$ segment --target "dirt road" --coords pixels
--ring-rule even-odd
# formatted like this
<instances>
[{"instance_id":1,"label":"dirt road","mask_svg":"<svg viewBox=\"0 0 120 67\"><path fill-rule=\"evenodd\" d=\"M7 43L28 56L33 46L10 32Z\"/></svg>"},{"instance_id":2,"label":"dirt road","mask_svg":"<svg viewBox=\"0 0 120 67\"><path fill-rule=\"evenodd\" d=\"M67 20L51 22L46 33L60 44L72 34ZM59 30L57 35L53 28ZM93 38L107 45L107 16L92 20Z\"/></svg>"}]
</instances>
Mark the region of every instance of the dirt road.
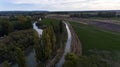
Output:
<instances>
[{"instance_id":1,"label":"dirt road","mask_svg":"<svg viewBox=\"0 0 120 67\"><path fill-rule=\"evenodd\" d=\"M72 37L71 46L71 52L75 53L76 55L81 56L82 54L82 45L77 35L70 24L68 22L68 25L70 29Z\"/></svg>"}]
</instances>

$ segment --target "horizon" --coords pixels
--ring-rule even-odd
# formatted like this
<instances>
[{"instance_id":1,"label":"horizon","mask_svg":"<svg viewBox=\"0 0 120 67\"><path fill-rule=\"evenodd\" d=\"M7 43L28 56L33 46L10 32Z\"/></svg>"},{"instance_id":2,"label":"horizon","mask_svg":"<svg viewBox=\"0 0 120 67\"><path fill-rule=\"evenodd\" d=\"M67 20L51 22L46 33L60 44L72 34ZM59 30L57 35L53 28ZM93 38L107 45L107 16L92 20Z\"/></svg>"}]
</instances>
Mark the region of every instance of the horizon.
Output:
<instances>
[{"instance_id":1,"label":"horizon","mask_svg":"<svg viewBox=\"0 0 120 67\"><path fill-rule=\"evenodd\" d=\"M103 10L120 10L119 6L120 8L119 2L120 4L120 0L114 0L116 1L110 0L103 0L105 1L99 0L64 0L66 1L62 0L33 0L35 1L31 0L1 0L0 3L0 11L94 11L98 10L96 11Z\"/></svg>"},{"instance_id":2,"label":"horizon","mask_svg":"<svg viewBox=\"0 0 120 67\"><path fill-rule=\"evenodd\" d=\"M53 11L41 10L8 10L10 11L7 10L5 11L0 11L1 12L93 12L98 11L96 12L103 11L120 11L120 10L86 10L74 11Z\"/></svg>"}]
</instances>

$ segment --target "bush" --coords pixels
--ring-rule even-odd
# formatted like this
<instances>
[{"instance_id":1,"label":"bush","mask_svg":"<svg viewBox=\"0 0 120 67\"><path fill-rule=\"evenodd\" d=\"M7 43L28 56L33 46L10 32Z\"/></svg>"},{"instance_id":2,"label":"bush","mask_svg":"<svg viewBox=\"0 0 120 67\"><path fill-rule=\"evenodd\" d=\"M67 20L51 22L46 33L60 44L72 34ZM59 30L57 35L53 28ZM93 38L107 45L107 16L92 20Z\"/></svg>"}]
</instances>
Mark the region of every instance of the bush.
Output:
<instances>
[{"instance_id":1,"label":"bush","mask_svg":"<svg viewBox=\"0 0 120 67\"><path fill-rule=\"evenodd\" d=\"M64 67L76 67L77 66L78 58L74 53L68 53L65 57L65 62Z\"/></svg>"}]
</instances>

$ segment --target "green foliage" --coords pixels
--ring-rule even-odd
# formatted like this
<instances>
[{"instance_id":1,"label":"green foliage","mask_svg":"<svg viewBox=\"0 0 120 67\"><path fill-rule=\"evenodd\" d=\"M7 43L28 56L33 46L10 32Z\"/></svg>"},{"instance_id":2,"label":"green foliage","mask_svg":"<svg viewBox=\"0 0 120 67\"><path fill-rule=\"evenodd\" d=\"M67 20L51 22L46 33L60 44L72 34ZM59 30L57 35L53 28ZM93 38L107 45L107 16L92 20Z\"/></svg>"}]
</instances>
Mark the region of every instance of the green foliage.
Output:
<instances>
[{"instance_id":1,"label":"green foliage","mask_svg":"<svg viewBox=\"0 0 120 67\"><path fill-rule=\"evenodd\" d=\"M35 54L36 60L38 63L42 60L42 52L40 46L38 33L35 31L34 32L34 47L36 55Z\"/></svg>"},{"instance_id":2,"label":"green foliage","mask_svg":"<svg viewBox=\"0 0 120 67\"><path fill-rule=\"evenodd\" d=\"M48 26L53 26L54 32L58 34L60 33L60 26L59 25L60 21L59 20L51 19L50 19L46 18L48 19L44 19L41 21L45 23L42 23Z\"/></svg>"},{"instance_id":3,"label":"green foliage","mask_svg":"<svg viewBox=\"0 0 120 67\"><path fill-rule=\"evenodd\" d=\"M16 47L15 50L15 58L17 63L19 67L26 67L26 61L24 53L21 49Z\"/></svg>"},{"instance_id":4,"label":"green foliage","mask_svg":"<svg viewBox=\"0 0 120 67\"><path fill-rule=\"evenodd\" d=\"M52 51L51 46L52 48L52 45L50 41L50 36L48 34L44 34L47 35L43 38L43 42L45 49L44 48L45 57L46 61L48 59L50 59ZM45 48L45 46L46 46L46 47Z\"/></svg>"},{"instance_id":5,"label":"green foliage","mask_svg":"<svg viewBox=\"0 0 120 67\"><path fill-rule=\"evenodd\" d=\"M77 66L78 67L108 67L108 63L107 65L106 61L104 61L98 56L93 55L91 56L81 56L79 60L79 62Z\"/></svg>"},{"instance_id":6,"label":"green foliage","mask_svg":"<svg viewBox=\"0 0 120 67\"><path fill-rule=\"evenodd\" d=\"M67 35L66 28L65 29L65 24L60 20L53 19L47 18L45 19L44 19L41 21L45 23L42 23L47 26L52 26L53 29L55 34L56 40L56 45L57 43L56 47L57 49L62 48L63 48L64 44L63 46L63 41L65 41L67 37L68 36L64 36ZM59 36L58 37L58 35L59 35Z\"/></svg>"},{"instance_id":7,"label":"green foliage","mask_svg":"<svg viewBox=\"0 0 120 67\"><path fill-rule=\"evenodd\" d=\"M4 63L4 67L10 67L9 63L7 62L9 61L5 61Z\"/></svg>"},{"instance_id":8,"label":"green foliage","mask_svg":"<svg viewBox=\"0 0 120 67\"><path fill-rule=\"evenodd\" d=\"M116 13L114 12L98 12L98 17L108 18L115 17L116 17Z\"/></svg>"},{"instance_id":9,"label":"green foliage","mask_svg":"<svg viewBox=\"0 0 120 67\"><path fill-rule=\"evenodd\" d=\"M56 49L56 38L53 27L51 25L49 28L49 32L48 30L50 39L51 44L52 54L54 54L54 52Z\"/></svg>"},{"instance_id":10,"label":"green foliage","mask_svg":"<svg viewBox=\"0 0 120 67\"><path fill-rule=\"evenodd\" d=\"M22 50L26 50L26 49L34 44L33 39L33 30L31 29L29 30L24 30L18 31L11 33L7 36L3 38L0 42L0 60L2 61L6 60L15 61L14 54L14 50L15 52L14 47L18 47L22 49Z\"/></svg>"},{"instance_id":11,"label":"green foliage","mask_svg":"<svg viewBox=\"0 0 120 67\"><path fill-rule=\"evenodd\" d=\"M60 33L63 33L63 24L62 19L59 23L60 31Z\"/></svg>"},{"instance_id":12,"label":"green foliage","mask_svg":"<svg viewBox=\"0 0 120 67\"><path fill-rule=\"evenodd\" d=\"M38 39L38 35L35 31L34 38L34 42L36 55L36 59L39 63L40 61L44 62L51 58L54 53L55 55L54 51L56 50L56 39L54 31L52 26L50 26L45 29L44 30L41 37L39 38Z\"/></svg>"},{"instance_id":13,"label":"green foliage","mask_svg":"<svg viewBox=\"0 0 120 67\"><path fill-rule=\"evenodd\" d=\"M79 63L78 66L85 67L91 67L91 60L87 59L89 58L85 56L81 57L80 57Z\"/></svg>"},{"instance_id":14,"label":"green foliage","mask_svg":"<svg viewBox=\"0 0 120 67\"><path fill-rule=\"evenodd\" d=\"M72 53L68 53L65 57L65 60L64 67L76 67L77 65L78 59L79 59L76 55Z\"/></svg>"},{"instance_id":15,"label":"green foliage","mask_svg":"<svg viewBox=\"0 0 120 67\"><path fill-rule=\"evenodd\" d=\"M32 28L32 18L28 17L20 16L19 17L18 16L16 21L12 21L14 25L14 29L17 30L21 30L28 29Z\"/></svg>"},{"instance_id":16,"label":"green foliage","mask_svg":"<svg viewBox=\"0 0 120 67\"><path fill-rule=\"evenodd\" d=\"M32 28L32 18L30 17L26 17L28 16L24 17L26 16L19 16L15 17L5 18L0 18L0 37L6 35L7 35L12 32L18 30L23 30Z\"/></svg>"},{"instance_id":17,"label":"green foliage","mask_svg":"<svg viewBox=\"0 0 120 67\"><path fill-rule=\"evenodd\" d=\"M44 49L43 48L44 52L45 57L44 55L45 60L47 60L51 58L52 54L52 49L55 45L54 37L53 39L51 35L51 34L54 35L54 31L50 30L53 29L49 27L47 28L43 31L41 44L44 46L42 46ZM53 44L53 42L54 42L54 43Z\"/></svg>"},{"instance_id":18,"label":"green foliage","mask_svg":"<svg viewBox=\"0 0 120 67\"><path fill-rule=\"evenodd\" d=\"M13 24L9 21L5 19L0 19L0 36L7 35L9 35L7 34L13 31Z\"/></svg>"},{"instance_id":19,"label":"green foliage","mask_svg":"<svg viewBox=\"0 0 120 67\"><path fill-rule=\"evenodd\" d=\"M39 36L37 32L35 30L34 33L34 43L35 47L39 47Z\"/></svg>"},{"instance_id":20,"label":"green foliage","mask_svg":"<svg viewBox=\"0 0 120 67\"><path fill-rule=\"evenodd\" d=\"M65 60L64 67L108 67L108 65L105 60L104 62L101 58L102 57L96 56L98 55L84 56L78 57L78 56L72 53L68 53L65 57Z\"/></svg>"},{"instance_id":21,"label":"green foliage","mask_svg":"<svg viewBox=\"0 0 120 67\"><path fill-rule=\"evenodd\" d=\"M97 12L93 13L89 12L85 12L77 13L78 14L74 13L76 14L71 14L70 17L74 17L83 18L90 18L94 17L105 18L110 18L119 17L119 14L117 17L116 12L108 12L102 11L104 12Z\"/></svg>"}]
</instances>

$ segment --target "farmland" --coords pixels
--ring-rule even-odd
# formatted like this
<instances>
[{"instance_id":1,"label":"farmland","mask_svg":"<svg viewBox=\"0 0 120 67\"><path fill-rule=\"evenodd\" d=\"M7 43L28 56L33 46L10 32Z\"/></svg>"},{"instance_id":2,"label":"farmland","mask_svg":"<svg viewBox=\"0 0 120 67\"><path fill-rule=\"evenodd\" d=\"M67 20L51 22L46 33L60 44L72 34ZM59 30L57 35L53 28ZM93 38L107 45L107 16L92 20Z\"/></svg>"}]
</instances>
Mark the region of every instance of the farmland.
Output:
<instances>
[{"instance_id":1,"label":"farmland","mask_svg":"<svg viewBox=\"0 0 120 67\"><path fill-rule=\"evenodd\" d=\"M120 46L120 33L106 30L100 28L95 26L84 24L74 22L70 22L70 23L76 32L80 40L81 40L83 52L83 55L85 55L89 57L91 55L97 55L103 57L101 58L105 58L103 59L108 61L106 62L109 63L111 67L114 67L119 66L120 59L119 55L120 57L120 48L119 50Z\"/></svg>"},{"instance_id":2,"label":"farmland","mask_svg":"<svg viewBox=\"0 0 120 67\"><path fill-rule=\"evenodd\" d=\"M71 24L81 40L83 45L83 50L85 51L90 49L95 48L103 50L114 50L115 49L116 50L120 48L120 44L119 46L120 42L120 39L119 41L120 37L120 34L116 32L113 32L105 30L100 29L94 26L87 25L79 23L71 22Z\"/></svg>"}]
</instances>

